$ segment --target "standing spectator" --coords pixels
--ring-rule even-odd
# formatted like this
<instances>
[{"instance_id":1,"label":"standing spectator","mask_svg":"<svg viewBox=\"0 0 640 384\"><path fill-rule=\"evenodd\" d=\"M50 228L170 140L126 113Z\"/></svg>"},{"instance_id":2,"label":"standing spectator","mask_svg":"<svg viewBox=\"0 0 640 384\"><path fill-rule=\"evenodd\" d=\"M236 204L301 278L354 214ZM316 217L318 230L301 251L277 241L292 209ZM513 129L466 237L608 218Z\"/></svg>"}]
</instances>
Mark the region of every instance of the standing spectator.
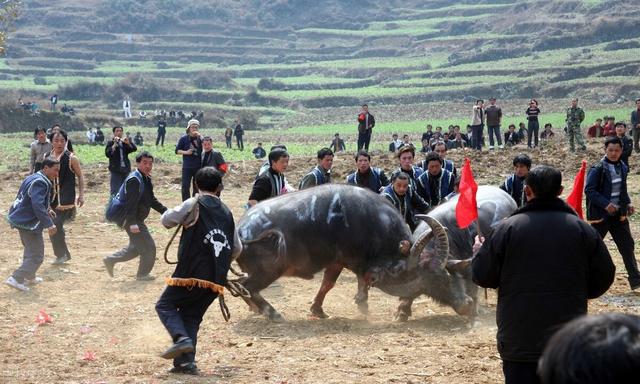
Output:
<instances>
[{"instance_id":1,"label":"standing spectator","mask_svg":"<svg viewBox=\"0 0 640 384\"><path fill-rule=\"evenodd\" d=\"M485 109L486 119L488 129L489 141L489 148L490 150L494 149L494 134L499 148L503 149L501 133L500 134L500 129L502 114L501 108L496 105L496 101L495 96L489 99L490 106Z\"/></svg>"},{"instance_id":2,"label":"standing spectator","mask_svg":"<svg viewBox=\"0 0 640 384\"><path fill-rule=\"evenodd\" d=\"M471 125L472 133L471 141L473 149L480 150L482 149L482 142L484 125L485 119L484 104L484 100L477 100L473 108L473 112Z\"/></svg>"},{"instance_id":3,"label":"standing spectator","mask_svg":"<svg viewBox=\"0 0 640 384\"><path fill-rule=\"evenodd\" d=\"M514 124L510 124L508 128L508 130L505 134L504 142L507 147L511 147L518 144L521 140L521 136L516 132L515 131L515 126Z\"/></svg>"},{"instance_id":4,"label":"standing spectator","mask_svg":"<svg viewBox=\"0 0 640 384\"><path fill-rule=\"evenodd\" d=\"M431 207L435 207L445 200L443 199L454 191L455 177L451 172L443 168L443 159L435 152L431 152L426 155L425 163L427 167L422 175L418 178L417 187L417 194L425 200Z\"/></svg>"},{"instance_id":5,"label":"standing spectator","mask_svg":"<svg viewBox=\"0 0 640 384\"><path fill-rule=\"evenodd\" d=\"M289 160L289 155L285 149L277 148L270 152L268 157L270 166L267 171L257 177L252 188L248 203L249 206L254 206L259 202L289 192L284 174L288 166Z\"/></svg>"},{"instance_id":6,"label":"standing spectator","mask_svg":"<svg viewBox=\"0 0 640 384\"><path fill-rule=\"evenodd\" d=\"M37 172L42 169L42 165L46 154L50 152L52 148L52 143L47 139L45 128L39 127L35 129L34 135L36 139L30 144L30 174Z\"/></svg>"},{"instance_id":7,"label":"standing spectator","mask_svg":"<svg viewBox=\"0 0 640 384\"><path fill-rule=\"evenodd\" d=\"M527 175L525 191L529 203L501 222L487 236L485 241L477 237L474 249L479 249L472 261L472 280L481 287L498 289L498 301L496 315L497 326L497 347L503 362L503 371L506 384L519 384L540 383L536 372L539 359L549 338L562 324L587 313L588 299L596 298L605 293L612 283L615 275L615 268L605 244L597 235L596 231L578 217L574 210L558 197L562 192L562 174L549 166L538 166Z\"/></svg>"},{"instance_id":8,"label":"standing spectator","mask_svg":"<svg viewBox=\"0 0 640 384\"><path fill-rule=\"evenodd\" d=\"M415 191L418 178L421 176L424 171L425 170L414 165L415 153L415 149L412 145L401 147L398 151L397 156L399 160L400 166L396 171L392 173L391 177L399 173L406 173L409 177L409 183L412 189Z\"/></svg>"},{"instance_id":9,"label":"standing spectator","mask_svg":"<svg viewBox=\"0 0 640 384\"><path fill-rule=\"evenodd\" d=\"M527 134L527 144L528 148L534 148L538 146L539 134L539 116L541 112L537 100L532 99L529 106L525 112L528 121ZM532 137L534 137L534 144L532 147Z\"/></svg>"},{"instance_id":10,"label":"standing spectator","mask_svg":"<svg viewBox=\"0 0 640 384\"><path fill-rule=\"evenodd\" d=\"M202 139L198 130L200 125L199 121L195 119L188 120L186 132L178 141L175 149L175 153L182 156L182 173L181 188L182 202L192 196L190 189L194 175L200 169L201 163Z\"/></svg>"},{"instance_id":11,"label":"standing spectator","mask_svg":"<svg viewBox=\"0 0 640 384\"><path fill-rule=\"evenodd\" d=\"M166 134L166 128L167 124L164 118L160 118L157 125L158 129L157 130L157 136L155 144L157 148L158 144L160 144L163 148Z\"/></svg>"},{"instance_id":12,"label":"standing spectator","mask_svg":"<svg viewBox=\"0 0 640 384\"><path fill-rule=\"evenodd\" d=\"M339 133L335 133L334 137L329 148L330 149L334 151L334 153L346 151L346 147L343 139L340 138Z\"/></svg>"},{"instance_id":13,"label":"standing spectator","mask_svg":"<svg viewBox=\"0 0 640 384\"><path fill-rule=\"evenodd\" d=\"M331 182L331 171L334 155L332 151L328 148L323 148L317 152L318 165L304 176L300 183L299 188L301 190Z\"/></svg>"},{"instance_id":14,"label":"standing spectator","mask_svg":"<svg viewBox=\"0 0 640 384\"><path fill-rule=\"evenodd\" d=\"M71 257L66 241L64 226L65 223L74 219L76 214L76 205L81 208L84 204L84 179L80 165L79 159L72 153L66 149L67 133L62 130L51 136L52 150L46 157L51 157L57 160L60 164L60 169L58 177L54 181L54 187L51 202L51 206L55 213L53 221L57 229L55 233L50 238L56 259L52 264L59 265L66 263ZM78 194L76 199L76 183L78 187Z\"/></svg>"},{"instance_id":15,"label":"standing spectator","mask_svg":"<svg viewBox=\"0 0 640 384\"><path fill-rule=\"evenodd\" d=\"M86 135L87 139L87 143L90 145L94 145L95 143L95 130L94 132L93 128L88 128Z\"/></svg>"},{"instance_id":16,"label":"standing spectator","mask_svg":"<svg viewBox=\"0 0 640 384\"><path fill-rule=\"evenodd\" d=\"M412 231L416 228L418 223L415 214L426 214L430 208L428 203L426 202L416 193L415 188L411 187L411 179L409 175L403 172L399 172L394 174L391 179L391 183L383 189L381 194L398 210L405 221Z\"/></svg>"},{"instance_id":17,"label":"standing spectator","mask_svg":"<svg viewBox=\"0 0 640 384\"><path fill-rule=\"evenodd\" d=\"M108 168L110 173L110 195L113 196L117 193L120 187L131 171L130 161L128 155L133 152L137 151L137 146L127 138L123 138L123 128L120 126L114 126L112 130L113 134L113 138L109 141L107 143L105 147L105 155L109 160L109 164Z\"/></svg>"},{"instance_id":18,"label":"standing spectator","mask_svg":"<svg viewBox=\"0 0 640 384\"><path fill-rule=\"evenodd\" d=\"M50 198L53 187L52 181L58 177L60 166L58 161L50 158L45 158L42 163L42 169L26 178L19 189L15 200L9 210L7 218L11 228L18 229L21 242L24 248L22 265L5 281L7 285L22 291L30 291L29 286L43 281L41 277L36 277L36 273L44 259L44 241L42 231L46 229L51 237L56 231L56 227L52 220L53 212L50 207Z\"/></svg>"},{"instance_id":19,"label":"standing spectator","mask_svg":"<svg viewBox=\"0 0 640 384\"><path fill-rule=\"evenodd\" d=\"M390 144L389 143L388 151L392 153L395 153L402 145L403 143L400 139L399 141L398 135L399 134L396 133L392 134L392 140Z\"/></svg>"},{"instance_id":20,"label":"standing spectator","mask_svg":"<svg viewBox=\"0 0 640 384\"><path fill-rule=\"evenodd\" d=\"M629 166L628 160L631 155L633 148L633 142L631 138L626 134L626 124L623 122L617 122L615 126L616 133L616 137L618 137L621 141L623 150L620 159L625 165Z\"/></svg>"},{"instance_id":21,"label":"standing spectator","mask_svg":"<svg viewBox=\"0 0 640 384\"><path fill-rule=\"evenodd\" d=\"M101 127L97 127L96 130L95 136L95 140L96 144L103 145L104 143L105 137L103 132L101 129Z\"/></svg>"},{"instance_id":22,"label":"standing spectator","mask_svg":"<svg viewBox=\"0 0 640 384\"><path fill-rule=\"evenodd\" d=\"M50 97L50 108L52 112L56 110L56 105L58 102L58 96L59 95L55 94Z\"/></svg>"},{"instance_id":23,"label":"standing spectator","mask_svg":"<svg viewBox=\"0 0 640 384\"><path fill-rule=\"evenodd\" d=\"M137 169L129 175L119 190L126 196L126 203L125 212L127 212L123 227L129 238L129 245L102 260L109 275L113 277L114 264L131 260L140 255L140 260L135 280L142 281L148 281L156 279L150 273L155 263L156 255L156 246L144 221L148 217L151 208L162 214L168 209L158 201L153 191L153 187L150 176L152 171L154 157L145 150L136 156Z\"/></svg>"},{"instance_id":24,"label":"standing spectator","mask_svg":"<svg viewBox=\"0 0 640 384\"><path fill-rule=\"evenodd\" d=\"M244 150L244 146L243 141L244 130L241 124L237 121L234 130L234 136L235 134L238 149L242 151Z\"/></svg>"},{"instance_id":25,"label":"standing spectator","mask_svg":"<svg viewBox=\"0 0 640 384\"><path fill-rule=\"evenodd\" d=\"M532 162L529 156L525 154L519 154L513 160L514 173L506 178L500 188L509 194L515 201L518 207L523 206L527 201L527 197L525 191L525 180L529 173L532 163Z\"/></svg>"},{"instance_id":26,"label":"standing spectator","mask_svg":"<svg viewBox=\"0 0 640 384\"><path fill-rule=\"evenodd\" d=\"M360 112L357 119L358 121L358 146L357 150L363 149L368 151L372 133L372 130L375 126L375 119L373 115L369 113L368 106L367 104L363 104Z\"/></svg>"},{"instance_id":27,"label":"standing spectator","mask_svg":"<svg viewBox=\"0 0 640 384\"><path fill-rule=\"evenodd\" d=\"M136 146L143 146L144 144L144 140L142 134L141 136L141 132L138 131L134 137L133 140Z\"/></svg>"},{"instance_id":28,"label":"standing spectator","mask_svg":"<svg viewBox=\"0 0 640 384\"><path fill-rule=\"evenodd\" d=\"M370 166L370 156L365 150L360 150L355 156L357 171L347 176L347 184L358 186L363 188L367 188L376 193L379 193L389 182L383 170L379 168L374 168Z\"/></svg>"},{"instance_id":29,"label":"standing spectator","mask_svg":"<svg viewBox=\"0 0 640 384\"><path fill-rule=\"evenodd\" d=\"M212 167L218 171L222 176L226 175L228 170L228 166L220 152L213 150L212 138L209 136L205 136L202 140L202 147L203 149L201 157L202 157L201 168L208 167Z\"/></svg>"},{"instance_id":30,"label":"standing spectator","mask_svg":"<svg viewBox=\"0 0 640 384\"><path fill-rule=\"evenodd\" d=\"M47 135L48 135L50 142L51 140L51 136L55 133L59 132L62 128L60 124L58 123L54 123L54 125L52 125L51 129L47 131ZM74 151L71 139L67 139L66 149L73 153Z\"/></svg>"},{"instance_id":31,"label":"standing spectator","mask_svg":"<svg viewBox=\"0 0 640 384\"><path fill-rule=\"evenodd\" d=\"M603 132L602 119L598 118L592 126L588 128L587 134L588 138L596 138L604 136Z\"/></svg>"},{"instance_id":32,"label":"standing spectator","mask_svg":"<svg viewBox=\"0 0 640 384\"><path fill-rule=\"evenodd\" d=\"M433 135L433 128L431 124L428 124L426 127L426 132L423 133L421 139L421 141L427 140L428 143L431 139Z\"/></svg>"},{"instance_id":33,"label":"standing spectator","mask_svg":"<svg viewBox=\"0 0 640 384\"><path fill-rule=\"evenodd\" d=\"M122 103L123 108L124 118L130 118L132 117L131 110L131 102L128 96L126 96L123 101L123 105Z\"/></svg>"},{"instance_id":34,"label":"standing spectator","mask_svg":"<svg viewBox=\"0 0 640 384\"><path fill-rule=\"evenodd\" d=\"M266 152L262 146L262 142L258 142L257 147L252 150L252 152L254 155L256 159L261 159L265 157L266 156Z\"/></svg>"},{"instance_id":35,"label":"standing spectator","mask_svg":"<svg viewBox=\"0 0 640 384\"><path fill-rule=\"evenodd\" d=\"M226 147L230 149L232 148L232 141L233 133L233 129L229 127L228 126L225 130L224 135L225 137Z\"/></svg>"},{"instance_id":36,"label":"standing spectator","mask_svg":"<svg viewBox=\"0 0 640 384\"><path fill-rule=\"evenodd\" d=\"M579 145L581 150L585 151L586 149L581 128L581 124L585 117L584 111L578 105L578 98L573 98L571 103L571 107L567 109L566 114L566 120L567 134L569 138L570 148L571 152L575 152L575 145L574 140Z\"/></svg>"},{"instance_id":37,"label":"standing spectator","mask_svg":"<svg viewBox=\"0 0 640 384\"><path fill-rule=\"evenodd\" d=\"M587 214L587 221L595 228L602 238L610 233L623 259L628 275L628 281L632 290L640 289L640 274L634 252L634 241L630 229L628 217L635 212L627 188L628 166L620 160L623 149L623 144L619 137L606 138L605 145L605 157L589 170L585 187Z\"/></svg>"},{"instance_id":38,"label":"standing spectator","mask_svg":"<svg viewBox=\"0 0 640 384\"><path fill-rule=\"evenodd\" d=\"M639 143L640 139L640 99L636 99L635 104L636 102L636 108L631 114L631 128L633 137L634 149L636 152L640 151L640 147Z\"/></svg>"}]
</instances>

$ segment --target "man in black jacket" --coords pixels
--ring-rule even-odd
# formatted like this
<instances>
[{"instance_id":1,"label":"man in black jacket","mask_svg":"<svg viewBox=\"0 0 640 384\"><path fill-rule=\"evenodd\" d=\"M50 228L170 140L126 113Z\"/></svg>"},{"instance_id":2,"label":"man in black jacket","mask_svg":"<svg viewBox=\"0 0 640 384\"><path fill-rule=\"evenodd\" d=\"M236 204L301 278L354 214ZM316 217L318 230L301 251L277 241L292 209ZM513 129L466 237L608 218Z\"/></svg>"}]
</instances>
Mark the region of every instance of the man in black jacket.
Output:
<instances>
[{"instance_id":1,"label":"man in black jacket","mask_svg":"<svg viewBox=\"0 0 640 384\"><path fill-rule=\"evenodd\" d=\"M151 208L160 213L164 213L168 209L158 201L154 194L150 175L153 167L154 158L150 153L143 151L136 157L137 169L129 175L125 181L126 207L126 218L123 226L129 238L128 246L103 259L107 271L112 278L114 263L131 260L139 255L140 259L136 279L140 281L149 281L155 278L149 274L154 265L156 256L156 247L147 227L144 222L148 216Z\"/></svg>"},{"instance_id":2,"label":"man in black jacket","mask_svg":"<svg viewBox=\"0 0 640 384\"><path fill-rule=\"evenodd\" d=\"M110 195L115 195L122 184L129 174L131 166L130 161L128 157L129 153L137 151L136 145L127 138L122 139L123 133L123 128L119 126L113 126L113 138L107 142L105 149L105 156L110 159L108 168L110 172Z\"/></svg>"},{"instance_id":3,"label":"man in black jacket","mask_svg":"<svg viewBox=\"0 0 640 384\"><path fill-rule=\"evenodd\" d=\"M375 119L373 115L369 113L367 104L364 104L358 117L358 146L357 150L363 149L368 152L372 133L372 130L375 126Z\"/></svg>"},{"instance_id":4,"label":"man in black jacket","mask_svg":"<svg viewBox=\"0 0 640 384\"><path fill-rule=\"evenodd\" d=\"M525 190L528 203L498 225L483 242L478 237L474 249L479 249L472 263L473 281L481 287L498 289L497 322L497 348L503 360L503 370L506 383L526 384L539 382L536 372L538 360L549 338L562 324L587 313L588 299L596 298L605 293L612 283L615 275L615 268L605 244L595 230L576 215L575 211L558 198L562 191L562 177L560 172L548 166L538 166L527 175Z\"/></svg>"}]
</instances>

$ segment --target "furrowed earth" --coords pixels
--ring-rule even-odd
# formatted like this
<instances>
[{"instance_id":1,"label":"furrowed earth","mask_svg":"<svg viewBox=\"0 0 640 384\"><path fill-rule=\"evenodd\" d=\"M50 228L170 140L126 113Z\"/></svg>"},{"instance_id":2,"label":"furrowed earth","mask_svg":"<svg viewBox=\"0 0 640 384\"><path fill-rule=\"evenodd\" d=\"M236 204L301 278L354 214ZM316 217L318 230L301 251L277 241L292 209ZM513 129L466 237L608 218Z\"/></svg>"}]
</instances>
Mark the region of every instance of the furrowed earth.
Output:
<instances>
[{"instance_id":1,"label":"furrowed earth","mask_svg":"<svg viewBox=\"0 0 640 384\"><path fill-rule=\"evenodd\" d=\"M152 212L147 221L158 248L153 282L135 282L138 259L116 265L113 280L107 274L100 259L127 244L126 234L103 220L109 180L105 162L83 166L87 181L86 206L78 210L77 220L66 225L67 237L72 256L71 262L61 267L51 266L53 256L50 243L46 241L45 260L38 273L45 281L25 294L4 285L0 287L0 341L3 349L0 359L0 382L8 383L346 383L496 383L502 379L501 362L495 347L495 292L480 293L480 324L472 328L450 308L441 306L424 296L414 303L413 317L406 323L393 322L393 314L399 300L373 288L370 294L368 316L361 315L352 300L357 287L354 274L345 270L325 302L325 311L332 317L324 320L309 318L308 309L321 281L321 273L309 281L292 278L282 279L264 291L264 296L287 318L285 323L272 323L252 313L242 300L227 295L226 300L232 314L231 320L225 324L215 301L204 318L199 336L197 358L202 377L188 377L169 374L170 362L157 356L170 345L170 338L156 316L154 305L164 287L163 277L171 275L172 267L162 260L165 247L172 233L160 226L158 213ZM590 302L589 313L618 311L636 313L640 310L640 296L630 292L621 258L611 239L606 241L617 268L615 283L604 296ZM451 151L449 155L460 168L464 156L470 157L478 184L499 184L510 171L512 157L524 149L520 148L480 153ZM548 164L560 168L564 173L565 196L570 192L574 178L583 157L591 164L602 156L601 142L591 141L587 152L576 155L567 152L561 142L531 154L535 164ZM222 196L237 220L242 216L252 182L261 160L233 162ZM167 207L176 206L180 199L180 165L158 162L153 172L156 195ZM3 280L19 265L23 253L18 234L3 220L0 224L0 276ZM0 207L4 216L27 172L23 169L0 172ZM287 175L294 185L316 163L313 157L293 157ZM354 169L353 152L336 155L333 176L340 183ZM633 201L638 201L639 165L635 153L630 160L629 190ZM385 152L373 155L372 164L388 171L396 167L396 161ZM53 317L50 324L38 325L35 318L41 309ZM632 231L636 238L640 232L637 219L632 217ZM250 133L250 142L260 139L260 133ZM177 248L174 244L168 256L174 260Z\"/></svg>"}]
</instances>

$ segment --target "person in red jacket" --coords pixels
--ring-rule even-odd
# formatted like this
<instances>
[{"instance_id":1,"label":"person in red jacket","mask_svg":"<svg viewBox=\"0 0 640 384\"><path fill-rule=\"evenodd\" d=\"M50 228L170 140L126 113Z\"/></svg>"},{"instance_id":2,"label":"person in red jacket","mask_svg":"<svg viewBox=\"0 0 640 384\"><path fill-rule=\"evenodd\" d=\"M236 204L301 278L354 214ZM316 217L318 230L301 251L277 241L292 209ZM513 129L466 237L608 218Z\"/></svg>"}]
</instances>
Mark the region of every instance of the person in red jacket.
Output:
<instances>
[{"instance_id":1,"label":"person in red jacket","mask_svg":"<svg viewBox=\"0 0 640 384\"><path fill-rule=\"evenodd\" d=\"M603 132L602 119L598 118L592 126L588 128L587 133L588 138L596 138L601 137L603 136Z\"/></svg>"}]
</instances>

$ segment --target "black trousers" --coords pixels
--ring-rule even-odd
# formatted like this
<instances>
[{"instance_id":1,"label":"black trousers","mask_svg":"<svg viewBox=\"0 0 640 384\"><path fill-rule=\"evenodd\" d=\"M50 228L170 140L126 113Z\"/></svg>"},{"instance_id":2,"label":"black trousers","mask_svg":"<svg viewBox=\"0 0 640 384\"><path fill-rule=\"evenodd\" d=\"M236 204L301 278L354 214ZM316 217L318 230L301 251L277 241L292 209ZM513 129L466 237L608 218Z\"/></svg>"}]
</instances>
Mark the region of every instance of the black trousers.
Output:
<instances>
[{"instance_id":1,"label":"black trousers","mask_svg":"<svg viewBox=\"0 0 640 384\"><path fill-rule=\"evenodd\" d=\"M535 147L539 146L538 145L539 137L539 122L537 121L529 121L528 126L528 147L532 149L532 136L535 135L534 138Z\"/></svg>"},{"instance_id":2,"label":"black trousers","mask_svg":"<svg viewBox=\"0 0 640 384\"><path fill-rule=\"evenodd\" d=\"M242 136L236 136L237 145L238 149L242 150L244 149L243 138Z\"/></svg>"},{"instance_id":3,"label":"black trousers","mask_svg":"<svg viewBox=\"0 0 640 384\"><path fill-rule=\"evenodd\" d=\"M140 255L140 260L137 275L138 277L148 275L151 271L155 263L156 255L156 245L145 224L139 224L140 233L132 233L127 225L125 228L129 238L129 245L107 257L108 260L113 263L129 261Z\"/></svg>"},{"instance_id":4,"label":"black trousers","mask_svg":"<svg viewBox=\"0 0 640 384\"><path fill-rule=\"evenodd\" d=\"M482 125L475 125L471 126L472 130L472 148L477 150L481 150L482 148L482 141L483 137L484 125L480 124Z\"/></svg>"},{"instance_id":5,"label":"black trousers","mask_svg":"<svg viewBox=\"0 0 640 384\"><path fill-rule=\"evenodd\" d=\"M539 384L540 382L537 373L537 362L522 362L504 361L503 359L503 372L505 380L505 384Z\"/></svg>"},{"instance_id":6,"label":"black trousers","mask_svg":"<svg viewBox=\"0 0 640 384\"><path fill-rule=\"evenodd\" d=\"M155 145L157 146L160 142L162 147L163 145L164 147L164 143L166 132L160 131L159 131L157 135L156 141Z\"/></svg>"},{"instance_id":7,"label":"black trousers","mask_svg":"<svg viewBox=\"0 0 640 384\"><path fill-rule=\"evenodd\" d=\"M365 130L367 131L358 134L358 147L357 149L358 151L362 149L368 151L372 133L371 130Z\"/></svg>"},{"instance_id":8,"label":"black trousers","mask_svg":"<svg viewBox=\"0 0 640 384\"><path fill-rule=\"evenodd\" d=\"M64 257L65 255L71 258L70 252L66 243L66 234L64 228L64 223L72 219L75 215L75 208L64 210L55 210L56 216L53 221L57 229L56 233L50 237L54 254L58 258Z\"/></svg>"},{"instance_id":9,"label":"black trousers","mask_svg":"<svg viewBox=\"0 0 640 384\"><path fill-rule=\"evenodd\" d=\"M607 233L610 233L623 259L628 275L628 280L631 286L634 286L640 283L640 274L634 252L634 241L630 229L629 220L620 221L620 216L609 216L602 222L592 224L603 239Z\"/></svg>"},{"instance_id":10,"label":"black trousers","mask_svg":"<svg viewBox=\"0 0 640 384\"><path fill-rule=\"evenodd\" d=\"M182 201L185 201L192 196L191 188L193 184L193 194L197 193L195 190L194 177L196 173L199 169L197 168L183 168L182 170L181 187L181 191Z\"/></svg>"},{"instance_id":11,"label":"black trousers","mask_svg":"<svg viewBox=\"0 0 640 384\"><path fill-rule=\"evenodd\" d=\"M209 289L197 288L189 289L182 287L167 286L155 306L158 316L175 343L182 336L188 337L192 340L195 348L197 342L197 336L202 319L208 308L213 302L218 295ZM183 354L174 359L173 365L177 367L182 364L194 362L196 350L192 352Z\"/></svg>"}]
</instances>

